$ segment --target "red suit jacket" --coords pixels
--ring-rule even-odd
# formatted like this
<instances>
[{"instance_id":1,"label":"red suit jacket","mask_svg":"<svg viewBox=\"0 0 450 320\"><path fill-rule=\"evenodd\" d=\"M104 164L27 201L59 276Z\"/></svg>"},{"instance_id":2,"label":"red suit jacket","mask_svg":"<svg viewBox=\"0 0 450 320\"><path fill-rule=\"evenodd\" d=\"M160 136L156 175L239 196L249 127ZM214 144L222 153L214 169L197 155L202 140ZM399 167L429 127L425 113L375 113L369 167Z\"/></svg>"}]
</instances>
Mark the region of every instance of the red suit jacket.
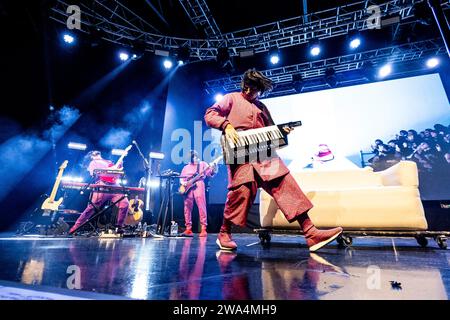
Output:
<instances>
[{"instance_id":1,"label":"red suit jacket","mask_svg":"<svg viewBox=\"0 0 450 320\"><path fill-rule=\"evenodd\" d=\"M224 131L227 124L231 124L237 131L259 128L274 125L274 123L266 106L261 102L257 100L250 102L244 98L242 94L238 92L226 94L221 101L216 103L206 110L205 116L205 120L208 126ZM239 186L245 183L255 181L254 170L256 171L263 181L269 181L288 174L289 170L283 162L277 155L269 159L261 161L242 164L236 164L228 165L228 188L231 189Z\"/></svg>"}]
</instances>

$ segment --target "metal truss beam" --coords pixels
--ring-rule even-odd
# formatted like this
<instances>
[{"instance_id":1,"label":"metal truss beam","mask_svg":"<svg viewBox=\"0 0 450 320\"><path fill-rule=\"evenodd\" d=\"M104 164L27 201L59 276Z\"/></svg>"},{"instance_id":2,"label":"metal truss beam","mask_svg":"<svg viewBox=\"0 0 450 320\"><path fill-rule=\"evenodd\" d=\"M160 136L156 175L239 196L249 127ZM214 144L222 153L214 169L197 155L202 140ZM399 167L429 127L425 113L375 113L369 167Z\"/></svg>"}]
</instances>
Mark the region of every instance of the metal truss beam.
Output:
<instances>
[{"instance_id":1,"label":"metal truss beam","mask_svg":"<svg viewBox=\"0 0 450 320\"><path fill-rule=\"evenodd\" d=\"M291 91L295 91L291 84L296 81L296 77L300 78L304 81L325 76L325 71L329 68L333 68L337 74L360 69L370 62L374 67L385 63L400 64L420 59L429 55L445 55L446 51L445 47L440 39L432 39L423 41L377 49L373 50L335 57L302 63L289 66L275 68L261 71L266 76L272 79L275 85L282 90L284 86ZM205 90L209 94L229 92L239 90L242 76L233 76L207 81L204 84ZM273 95L290 93L283 91L277 90L272 93Z\"/></svg>"},{"instance_id":2,"label":"metal truss beam","mask_svg":"<svg viewBox=\"0 0 450 320\"><path fill-rule=\"evenodd\" d=\"M203 60L214 59L217 55L217 49L223 47L229 47L231 56L237 56L241 50L253 49L255 53L265 52L273 48L282 48L297 45L308 42L314 39L322 39L342 35L354 30L363 30L368 28L367 22L369 14L367 8L376 3L368 0L358 2L323 11L259 26L221 35L220 38L202 39L192 39L164 36L144 19L116 0L81 0L83 31L87 32L92 27L100 28L104 34L103 39L111 42L128 46L132 46L139 42L145 46L146 50L152 52L157 49L168 50L188 46L191 50L191 60ZM411 8L416 4L425 0L392 0L379 5L382 23L388 21L389 17L396 16L400 18L395 23L406 24L415 22ZM56 4L51 10L50 18L65 25L68 17L66 10L69 4L63 0L57 0ZM441 0L441 4L444 10L450 9L450 4L446 1Z\"/></svg>"},{"instance_id":3,"label":"metal truss beam","mask_svg":"<svg viewBox=\"0 0 450 320\"><path fill-rule=\"evenodd\" d=\"M186 13L193 24L198 30L203 30L207 38L208 39L217 38L221 38L221 32L210 11L205 1L206 0L179 0Z\"/></svg>"}]
</instances>

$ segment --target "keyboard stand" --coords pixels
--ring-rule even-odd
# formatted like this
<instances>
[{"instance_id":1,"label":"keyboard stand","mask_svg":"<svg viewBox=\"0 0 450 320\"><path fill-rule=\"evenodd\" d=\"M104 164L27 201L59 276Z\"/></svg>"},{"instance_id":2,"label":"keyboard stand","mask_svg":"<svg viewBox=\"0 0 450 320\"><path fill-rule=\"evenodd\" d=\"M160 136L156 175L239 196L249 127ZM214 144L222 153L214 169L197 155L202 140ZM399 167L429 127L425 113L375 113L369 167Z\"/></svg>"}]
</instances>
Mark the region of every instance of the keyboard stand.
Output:
<instances>
[{"instance_id":1,"label":"keyboard stand","mask_svg":"<svg viewBox=\"0 0 450 320\"><path fill-rule=\"evenodd\" d=\"M162 188L162 181L165 180L165 189L162 195L161 199L161 203L156 223L157 227L156 233L163 236L165 235L165 230L167 227L167 220L169 213L170 209L170 221L173 221L174 216L173 211L173 197L174 193L173 190L174 180L180 178L179 174L176 175L168 175L166 176L160 175L160 188ZM166 234L170 235L170 231Z\"/></svg>"}]
</instances>

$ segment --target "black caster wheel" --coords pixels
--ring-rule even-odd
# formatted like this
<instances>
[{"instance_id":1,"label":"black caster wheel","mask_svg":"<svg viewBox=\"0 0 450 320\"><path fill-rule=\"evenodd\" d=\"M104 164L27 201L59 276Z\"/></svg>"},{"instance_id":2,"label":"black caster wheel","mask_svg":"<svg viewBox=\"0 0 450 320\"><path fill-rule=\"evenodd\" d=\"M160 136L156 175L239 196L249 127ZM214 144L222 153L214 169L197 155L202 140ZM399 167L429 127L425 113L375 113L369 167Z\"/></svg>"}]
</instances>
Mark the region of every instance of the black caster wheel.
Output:
<instances>
[{"instance_id":1,"label":"black caster wheel","mask_svg":"<svg viewBox=\"0 0 450 320\"><path fill-rule=\"evenodd\" d=\"M344 236L342 236L344 246L349 247L352 245L353 241L351 236L342 235Z\"/></svg>"},{"instance_id":2,"label":"black caster wheel","mask_svg":"<svg viewBox=\"0 0 450 320\"><path fill-rule=\"evenodd\" d=\"M439 236L437 236L435 240L436 240L436 242L440 248L445 250L446 248L447 250L447 240L445 236L441 235Z\"/></svg>"},{"instance_id":3,"label":"black caster wheel","mask_svg":"<svg viewBox=\"0 0 450 320\"><path fill-rule=\"evenodd\" d=\"M418 236L417 238L416 236L416 240L419 245L423 248L427 247L428 243L428 241L426 237L422 236Z\"/></svg>"},{"instance_id":4,"label":"black caster wheel","mask_svg":"<svg viewBox=\"0 0 450 320\"><path fill-rule=\"evenodd\" d=\"M270 245L271 237L271 236L269 232L262 232L258 234L260 235L259 236L260 242L262 246L266 247Z\"/></svg>"}]
</instances>

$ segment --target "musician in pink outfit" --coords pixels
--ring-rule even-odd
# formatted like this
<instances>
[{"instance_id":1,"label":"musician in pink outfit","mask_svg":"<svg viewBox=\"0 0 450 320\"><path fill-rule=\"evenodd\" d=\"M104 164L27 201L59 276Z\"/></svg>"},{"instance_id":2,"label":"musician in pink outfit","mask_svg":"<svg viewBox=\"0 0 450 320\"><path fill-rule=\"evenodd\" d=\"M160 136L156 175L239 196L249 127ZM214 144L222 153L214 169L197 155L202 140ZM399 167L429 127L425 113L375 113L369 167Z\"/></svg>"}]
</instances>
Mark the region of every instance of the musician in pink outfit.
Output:
<instances>
[{"instance_id":1,"label":"musician in pink outfit","mask_svg":"<svg viewBox=\"0 0 450 320\"><path fill-rule=\"evenodd\" d=\"M93 192L92 195L91 201L77 220L73 227L69 230L69 234L73 234L83 224L92 217L95 212L95 208L99 209L106 201L110 201L114 203L119 200L120 200L116 205L118 206L119 210L116 226L119 232L123 231L124 222L128 211L129 204L127 196L122 199L123 194L112 194L97 192ZM117 174L96 174L94 170L119 170L123 168L123 163L121 162L115 164L108 160L102 158L100 151L90 151L86 157L91 160L87 168L91 176L95 178L93 184L116 185Z\"/></svg>"},{"instance_id":2,"label":"musician in pink outfit","mask_svg":"<svg viewBox=\"0 0 450 320\"><path fill-rule=\"evenodd\" d=\"M341 227L328 230L317 230L307 213L313 206L309 199L304 194L283 162L275 153L262 159L255 159L248 163L236 163L228 165L228 193L224 211L224 219L216 242L222 250L233 250L238 247L231 237L231 224L245 226L249 210L255 198L258 188L262 188L272 196L288 221L292 222L297 221L305 235L310 251L316 251L336 238L342 231ZM206 110L205 119L208 126L221 130L228 140L237 142L239 137L237 131L267 127L275 124L268 109L259 99L260 95L272 89L272 81L256 70L248 70L243 76L241 84L241 92L227 94L219 101ZM292 129L287 127L283 129L287 135Z\"/></svg>"},{"instance_id":3,"label":"musician in pink outfit","mask_svg":"<svg viewBox=\"0 0 450 320\"><path fill-rule=\"evenodd\" d=\"M191 237L193 236L192 227L192 212L194 204L194 200L197 205L200 217L201 231L199 235L201 237L207 236L207 215L205 185L204 178L202 178L193 185L184 196L184 214L186 230L182 235ZM181 173L180 184L187 187L189 180L199 174L203 174L204 177L213 177L217 172L217 166L213 165L211 168L206 162L200 161L197 151L191 150L190 161L183 169Z\"/></svg>"}]
</instances>

